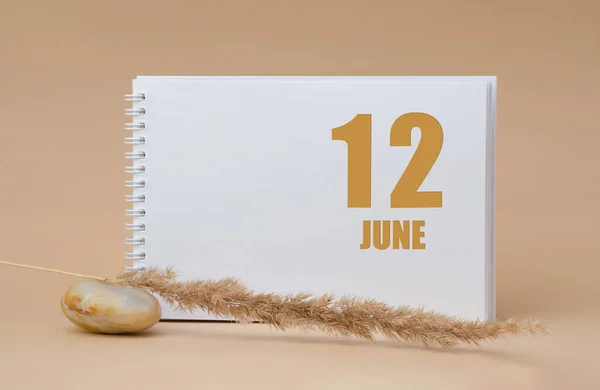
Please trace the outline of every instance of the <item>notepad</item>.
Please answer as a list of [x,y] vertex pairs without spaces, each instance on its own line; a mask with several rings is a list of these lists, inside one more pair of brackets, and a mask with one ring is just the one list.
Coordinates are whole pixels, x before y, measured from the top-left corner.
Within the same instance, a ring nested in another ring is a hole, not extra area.
[[[126,153],[127,191],[127,268],[174,266],[182,280],[236,278],[256,292],[333,294],[337,296],[348,295],[379,300],[393,306],[408,305],[466,319],[495,319],[494,232],[496,77],[385,76],[137,76],[127,94]],[[161,300],[163,319],[214,320],[207,312],[181,313]]]

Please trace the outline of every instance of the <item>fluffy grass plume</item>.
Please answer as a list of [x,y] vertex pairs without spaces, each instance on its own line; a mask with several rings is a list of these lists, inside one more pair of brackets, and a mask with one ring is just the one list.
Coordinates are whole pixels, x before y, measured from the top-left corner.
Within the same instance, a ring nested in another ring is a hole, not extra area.
[[153,267],[143,270],[132,270],[121,273],[116,282],[158,295],[166,302],[179,310],[189,312],[200,308],[222,319],[234,319],[240,322],[262,322],[283,331],[289,328],[316,329],[340,336],[353,336],[372,341],[377,333],[390,339],[448,348],[460,344],[478,345],[482,342],[513,334],[549,334],[549,329],[536,322],[517,323],[513,320],[503,321],[470,321],[405,306],[393,307],[372,299],[364,299],[346,295],[336,299],[333,295],[327,294],[316,296],[309,293],[284,294],[258,293],[249,289],[236,279],[228,278],[217,280],[198,280],[178,281],[176,272],[170,267],[163,269]]

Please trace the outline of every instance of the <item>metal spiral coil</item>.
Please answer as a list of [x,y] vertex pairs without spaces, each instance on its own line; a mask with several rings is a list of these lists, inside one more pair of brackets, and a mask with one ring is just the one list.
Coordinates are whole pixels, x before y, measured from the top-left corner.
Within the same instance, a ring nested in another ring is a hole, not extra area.
[[142,232],[145,232],[145,224],[141,223],[125,223],[126,229],[126,230]]
[[139,145],[144,145],[145,143],[145,137],[125,137],[125,142],[126,144]]
[[125,153],[125,157],[129,159],[143,159],[147,156],[146,155],[144,151],[134,151],[132,152],[127,152]]
[[140,174],[145,173],[145,166],[141,165],[139,166],[126,166],[125,169],[125,173],[130,174]]
[[143,237],[137,237],[133,236],[135,237],[127,237],[125,240],[125,244],[135,246],[141,246],[145,245],[145,238]]
[[129,202],[142,203],[146,202],[145,201],[145,195],[141,194],[128,194],[125,196],[125,200]]
[[140,102],[145,100],[145,94],[141,93],[137,93],[139,94],[126,94],[124,95],[124,99],[125,101],[134,102]]
[[128,108],[126,109],[125,110],[125,115],[132,116],[137,116],[144,115],[145,113],[145,109],[143,108]]
[[126,256],[126,259],[131,260],[144,260],[145,258],[145,253],[141,252],[142,253],[132,252],[125,252]]
[[126,217],[132,217],[133,221],[125,223],[125,229],[132,232],[133,235],[125,239],[125,244],[131,246],[131,251],[125,251],[125,258],[132,263],[124,268],[128,270],[135,270],[144,268],[143,264],[146,259],[146,253],[140,248],[146,245],[146,239],[144,235],[146,231],[146,226],[143,220],[146,215],[146,210],[137,206],[146,202],[146,196],[144,192],[146,188],[146,166],[142,163],[146,156],[146,151],[142,149],[146,143],[146,136],[138,135],[138,133],[146,131],[146,125],[142,118],[146,113],[145,107],[141,106],[146,99],[146,95],[142,93],[137,93],[133,94],[126,94],[123,99],[128,102],[132,102],[133,107],[124,109],[124,115],[136,118],[130,122],[125,123],[124,129],[129,132],[133,132],[133,135],[125,137],[124,141],[126,145],[132,145],[132,150],[125,152],[125,159],[132,160],[132,164],[125,167],[125,173],[134,176],[130,179],[125,181],[126,188],[132,189],[132,193],[126,195],[125,200],[132,203],[132,207],[125,210]]
[[145,130],[145,123],[143,122],[129,122],[131,123],[126,123],[124,129],[130,131],[141,131]]
[[145,216],[146,211],[144,210],[146,209],[126,209],[126,216],[141,217]]
[[143,180],[137,180],[139,181],[133,180],[126,180],[125,182],[125,186],[131,188],[145,188],[145,181]]

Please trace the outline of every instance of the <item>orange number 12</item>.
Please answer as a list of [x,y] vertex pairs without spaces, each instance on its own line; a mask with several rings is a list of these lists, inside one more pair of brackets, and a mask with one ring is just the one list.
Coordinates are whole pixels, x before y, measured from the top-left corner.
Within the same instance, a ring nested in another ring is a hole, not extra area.
[[[397,118],[390,129],[390,146],[411,146],[411,135],[413,127],[418,127],[421,132],[421,139],[414,154],[390,195],[390,204],[392,208],[427,208],[442,207],[442,191],[420,192],[419,188],[432,168],[440,153],[443,142],[443,131],[439,122],[432,116],[422,113],[407,113]],[[348,157],[348,207],[355,208],[366,208],[371,207],[371,146],[372,130],[370,114],[358,114],[349,122],[339,127],[332,129],[332,139],[346,142]]]

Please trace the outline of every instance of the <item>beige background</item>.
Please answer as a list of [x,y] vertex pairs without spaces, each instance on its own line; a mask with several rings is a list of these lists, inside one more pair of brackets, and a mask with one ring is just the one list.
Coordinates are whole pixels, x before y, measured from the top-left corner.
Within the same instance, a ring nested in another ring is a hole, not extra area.
[[3,1],[0,6],[0,259],[105,276],[118,274],[124,266],[125,179],[123,94],[130,92],[130,80],[138,74],[175,75],[242,74],[497,75],[499,84],[498,122],[497,263],[498,313],[501,318],[535,316],[553,327],[552,337],[514,337],[471,349],[443,352],[386,343],[368,344],[318,335],[282,334],[263,328],[208,324],[159,324],[144,337],[103,337],[81,333],[63,318],[57,302],[74,278],[4,267],[0,269],[0,389],[79,388],[150,388],[175,385],[206,388],[377,389],[553,388],[585,389],[600,388],[597,366],[600,322],[598,240],[600,185],[599,128],[600,86],[600,3],[593,0],[566,1],[347,1],[94,1]]

